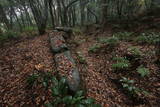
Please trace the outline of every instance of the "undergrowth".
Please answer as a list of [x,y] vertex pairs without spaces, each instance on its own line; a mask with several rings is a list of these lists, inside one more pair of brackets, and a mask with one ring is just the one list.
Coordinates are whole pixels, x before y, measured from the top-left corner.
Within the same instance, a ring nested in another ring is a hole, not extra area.
[[98,44],[94,44],[96,45],[91,46],[88,51],[92,53],[96,52],[102,47]]
[[127,49],[129,53],[127,53],[131,55],[135,58],[138,58],[142,57],[142,53],[140,49],[141,48],[135,47],[137,46],[134,46],[130,47]]
[[77,57],[80,63],[82,64],[86,64],[87,62],[85,58],[84,57],[81,52],[77,52]]
[[2,43],[6,41],[7,40],[12,39],[16,39],[21,35],[17,32],[13,31],[6,31],[8,32],[1,33],[0,38],[0,42]]
[[98,38],[98,41],[101,43],[106,44],[110,47],[114,47],[118,45],[119,43],[119,39],[118,38],[113,36],[114,37],[102,38]]
[[120,81],[124,89],[128,91],[130,95],[134,97],[142,95],[147,96],[149,93],[143,89],[139,88],[134,85],[135,83],[135,81],[133,80],[131,80],[125,77],[124,76],[121,80],[120,78]]
[[148,76],[150,73],[149,69],[146,68],[142,66],[141,66],[137,68],[137,71],[141,76],[142,77]]
[[25,27],[23,30],[24,33],[28,36],[37,36],[38,35],[37,28],[36,27],[28,26],[29,27]]
[[112,35],[116,37],[120,40],[127,41],[131,41],[133,37],[131,36],[132,32],[118,32],[116,33],[115,33]]
[[44,87],[47,90],[45,91],[51,90],[52,97],[53,97],[52,101],[49,102],[44,105],[47,107],[78,107],[102,107],[98,104],[95,104],[95,100],[93,98],[89,98],[85,97],[85,94],[83,90],[80,90],[74,93],[70,93],[69,86],[67,84],[66,79],[65,77],[61,77],[59,80],[56,76],[54,76],[50,73],[44,73],[42,74],[34,74],[28,77],[27,81],[28,85],[30,88],[34,86],[37,83],[41,83]]
[[156,45],[154,44],[160,43],[160,33],[150,32],[144,32],[146,33],[141,33],[140,36],[139,36],[134,40],[137,42],[141,44],[151,44]]
[[130,67],[130,63],[126,58],[122,57],[114,57],[113,60],[117,62],[113,64],[112,63],[112,68],[116,71],[121,71],[126,70]]

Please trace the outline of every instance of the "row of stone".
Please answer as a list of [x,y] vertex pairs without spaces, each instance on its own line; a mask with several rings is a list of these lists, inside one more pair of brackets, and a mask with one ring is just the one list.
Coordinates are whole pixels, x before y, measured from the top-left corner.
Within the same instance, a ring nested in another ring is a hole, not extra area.
[[79,73],[74,60],[71,55],[71,53],[68,48],[66,44],[65,40],[62,33],[56,32],[53,32],[49,33],[50,42],[51,46],[51,49],[54,55],[55,62],[56,64],[57,70],[61,76],[65,76],[67,79],[67,83],[71,91],[75,91],[74,92],[78,90],[80,82],[80,78]]

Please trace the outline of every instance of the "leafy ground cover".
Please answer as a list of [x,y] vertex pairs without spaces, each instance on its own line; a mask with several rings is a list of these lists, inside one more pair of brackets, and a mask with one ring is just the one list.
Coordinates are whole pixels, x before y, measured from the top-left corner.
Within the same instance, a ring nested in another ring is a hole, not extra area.
[[[123,33],[123,31],[119,34],[114,32],[110,29],[103,32],[97,31],[90,33],[91,35],[80,33],[74,33],[74,36],[67,40],[68,45],[75,60],[81,76],[82,84],[82,88],[85,95],[81,95],[79,98],[72,95],[61,97],[61,103],[65,103],[66,99],[72,103],[76,100],[77,101],[93,102],[93,99],[87,99],[90,98],[94,98],[96,103],[101,104],[102,107],[108,107],[117,106],[128,107],[132,106],[141,107],[145,107],[156,106],[160,104],[159,100],[160,90],[159,77],[160,79],[159,70],[159,66],[157,60],[158,56],[156,54],[157,49],[153,38],[154,43],[149,42],[141,43],[136,39],[142,35],[130,37],[128,36],[132,33]],[[50,90],[46,91],[46,86],[48,86],[48,79],[42,79],[37,76],[32,74],[42,74],[50,72],[54,76],[55,66],[52,54],[50,50],[50,46],[47,35],[43,35],[41,36],[37,36],[33,38],[24,38],[19,41],[6,42],[0,50],[0,106],[15,106],[19,107],[24,106],[35,106],[42,107],[46,104],[46,106],[51,106],[53,105],[52,101],[58,101],[53,98],[53,92],[59,92],[55,89]],[[31,85],[38,77],[38,81],[45,80],[42,83],[38,82]],[[126,37],[120,37],[124,34],[126,35]],[[95,32],[100,32],[98,33],[95,36]],[[28,86],[28,82],[31,86],[33,87]],[[127,37],[127,41],[125,38]]]
[[[155,106],[160,104],[159,99],[159,94],[160,89],[158,88],[160,84],[159,83],[159,66],[155,63],[159,56],[156,53],[157,49],[155,44],[159,39],[159,32],[151,33],[146,33],[147,38],[148,38],[148,34],[152,34],[152,38],[149,38],[147,42],[143,43],[143,44],[136,40],[140,37],[142,37],[141,32],[139,36],[133,35],[134,33],[121,32],[116,34],[110,30],[92,36],[87,34],[79,35],[74,37],[68,41],[70,44],[70,48],[73,50],[74,56],[77,61],[80,71],[87,90],[88,96],[91,96],[101,103],[104,107],[116,105],[125,106],[135,106],[142,107]],[[80,59],[77,56],[76,52],[80,52],[84,57],[86,61],[87,65],[82,63],[78,63]],[[82,43],[77,46],[74,42],[81,40],[84,39]],[[112,42],[107,42],[112,38],[116,38],[117,39],[112,39]],[[108,43],[111,44],[115,44],[117,45],[112,45],[112,49]],[[114,72],[115,70],[119,72]],[[98,48],[97,46],[98,43]]]
[[49,93],[44,90],[41,85],[34,87],[34,89],[30,90],[28,89],[27,84],[27,77],[32,74],[38,71],[44,72],[48,72],[54,70],[54,65],[52,53],[50,51],[50,46],[48,42],[48,38],[46,34],[42,36],[38,36],[34,38],[24,38],[20,41],[14,41],[6,42],[0,50],[0,106],[3,107],[11,106],[15,107],[30,106],[30,107],[37,106],[42,106],[46,100],[51,99],[48,97]]

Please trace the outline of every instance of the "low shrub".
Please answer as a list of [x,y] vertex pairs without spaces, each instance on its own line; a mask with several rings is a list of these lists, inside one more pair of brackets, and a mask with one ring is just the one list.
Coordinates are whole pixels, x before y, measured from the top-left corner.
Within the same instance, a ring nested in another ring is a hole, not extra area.
[[29,87],[32,87],[37,80],[39,75],[35,74],[33,74],[27,78],[27,82]]
[[37,30],[37,28],[32,26],[27,26],[29,27],[26,27],[22,30],[25,32],[31,32]]
[[72,93],[72,95],[69,89],[69,86],[67,84],[66,79],[67,78],[63,77],[59,79],[57,79],[57,77],[52,75],[51,73],[44,73],[40,74],[34,74],[28,77],[27,81],[29,86],[30,84],[33,88],[33,85],[35,82],[40,83],[45,87],[45,89],[49,91],[50,89],[53,99],[53,100],[45,104],[46,107],[62,107],[63,104],[63,107],[102,107],[98,104],[95,104],[95,100],[92,98],[86,98],[84,92],[85,91],[80,90],[75,93]]
[[141,95],[148,95],[148,92],[143,89],[139,88],[135,86],[134,85],[135,81],[133,80],[127,79],[126,77],[122,77],[124,78],[120,79],[120,81],[124,89],[128,91],[130,95],[132,95],[134,97]]
[[132,46],[133,47],[129,47],[128,50],[129,53],[127,53],[133,56],[133,57],[138,58],[142,56],[142,53],[138,47]]
[[114,47],[118,45],[119,43],[119,39],[118,38],[113,36],[113,37],[104,38],[100,38],[97,40],[101,43],[109,45],[110,47]]
[[136,38],[135,41],[139,43],[143,44],[147,43],[145,44],[151,44],[156,45],[154,44],[160,43],[160,33],[150,32],[146,33],[141,33],[141,35]]
[[89,52],[90,52],[94,53],[98,51],[101,47],[99,44],[96,44],[94,45],[89,48]]
[[141,76],[142,77],[148,76],[150,74],[150,70],[142,66],[141,66],[137,68],[137,71]]
[[127,41],[131,41],[132,39],[131,34],[133,33],[131,32],[119,32],[112,35],[116,37],[120,40]]
[[84,29],[85,28],[75,27],[71,30],[73,30],[73,34],[76,35],[83,35]]
[[19,37],[21,35],[17,32],[12,31],[8,31],[6,32],[1,34],[0,37],[0,42],[3,42],[9,39],[15,39]]
[[77,52],[77,57],[80,63],[82,64],[86,64],[87,63],[85,58],[84,57],[81,52]]
[[30,27],[25,27],[23,30],[24,33],[28,36],[37,36],[38,35],[37,28],[32,26],[28,26]]
[[119,71],[124,70],[125,70],[129,68],[130,67],[130,63],[126,58],[120,57],[116,57],[112,59],[117,62],[114,64],[112,64],[112,68],[117,71],[121,70]]

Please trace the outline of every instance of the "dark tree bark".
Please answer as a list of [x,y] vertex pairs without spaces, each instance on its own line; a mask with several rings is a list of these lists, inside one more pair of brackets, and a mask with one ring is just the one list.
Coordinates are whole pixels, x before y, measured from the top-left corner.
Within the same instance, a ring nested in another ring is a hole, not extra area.
[[4,23],[6,26],[9,31],[11,28],[9,21],[3,8],[1,4],[0,5],[0,22]]
[[44,34],[46,31],[45,31],[47,23],[48,15],[48,0],[44,0],[44,8],[38,0],[34,0],[33,2],[33,0],[29,0],[30,7],[32,11],[35,21],[37,25],[38,29],[40,35]]
[[86,9],[95,17],[96,23],[95,21],[96,25],[98,23],[98,19],[97,15],[88,8]]
[[54,19],[52,7],[52,2],[53,4],[52,0],[49,0],[49,9],[52,22],[52,26],[54,30],[55,26],[55,24],[54,21],[55,23]]
[[101,0],[102,12],[102,24],[105,25],[106,25],[107,21],[107,0]]
[[67,14],[70,7],[75,3],[79,1],[80,0],[75,0],[71,1],[68,5],[64,7],[64,25],[67,26],[68,22],[67,24],[68,21]]
[[14,16],[17,21],[17,22],[19,26],[20,31],[22,31],[22,26],[20,21],[18,17],[12,4],[14,4],[14,3],[12,0],[8,0],[8,2],[10,5],[10,10],[11,12]]

